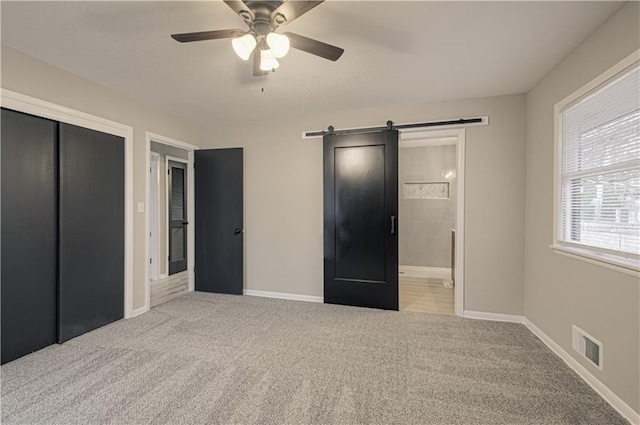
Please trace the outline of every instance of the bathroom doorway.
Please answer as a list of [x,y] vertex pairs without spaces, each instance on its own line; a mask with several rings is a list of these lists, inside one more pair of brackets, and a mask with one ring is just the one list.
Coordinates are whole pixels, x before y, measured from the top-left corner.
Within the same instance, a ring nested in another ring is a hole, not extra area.
[[462,263],[464,184],[464,130],[443,130],[414,133],[403,133],[399,145],[399,300],[400,311],[408,311],[452,315],[461,315],[463,310]]

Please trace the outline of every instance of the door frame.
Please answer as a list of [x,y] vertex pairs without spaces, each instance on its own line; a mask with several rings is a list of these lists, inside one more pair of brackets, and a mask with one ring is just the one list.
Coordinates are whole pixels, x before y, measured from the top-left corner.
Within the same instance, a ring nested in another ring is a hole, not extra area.
[[[164,224],[166,231],[165,245],[167,250],[166,265],[167,277],[170,276],[169,270],[170,264],[169,258],[170,244],[170,230],[169,226],[171,221],[170,216],[170,194],[171,190],[170,186],[170,182],[168,178],[169,174],[167,171],[167,174],[162,177],[167,179],[165,186],[165,206],[164,204],[166,221]],[[185,164],[185,170],[188,174],[189,166],[189,161],[181,158],[165,155],[165,170],[169,170],[169,161],[176,162]],[[189,263],[188,259],[189,257],[191,246],[189,227],[187,227],[187,272],[189,269]],[[189,203],[189,193],[190,189],[188,181],[188,176],[187,174],[187,221],[191,226]]]
[[[145,145],[146,170],[150,170],[151,142],[162,144],[178,148],[187,151],[188,155],[187,166],[187,215],[189,224],[187,228],[188,247],[187,258],[188,284],[188,291],[194,291],[194,284],[195,280],[194,271],[195,234],[194,230],[195,226],[195,210],[194,173],[194,151],[200,149],[198,146],[184,142],[151,132],[145,131]],[[151,238],[146,236],[150,234],[151,217],[150,216],[150,208],[146,208],[145,216],[145,266],[150,259],[150,246]],[[145,267],[145,299],[144,312],[150,310],[150,284],[149,267]],[[150,181],[150,173],[145,172],[146,179],[145,200],[146,205],[150,205],[150,194],[151,190]],[[177,158],[182,162],[186,160]],[[167,276],[168,274],[168,263],[167,265]],[[168,244],[168,234],[167,236],[167,246]]]
[[54,103],[2,88],[0,88],[0,105],[6,108],[44,118],[102,132],[124,138],[124,217],[125,221],[124,254],[124,319],[133,317],[144,312],[143,307],[133,310],[133,256],[134,252],[133,233],[134,213],[133,202],[133,127]]
[[[400,130],[399,144],[399,148],[411,146],[428,146],[427,139],[442,138],[458,138],[455,144],[456,150],[457,193],[456,218],[455,261],[455,283],[454,287],[455,297],[455,314],[463,318],[464,312],[464,255],[465,191],[465,158],[466,128],[453,128],[451,129],[429,130],[422,129]],[[401,196],[400,190],[398,195]]]
[[159,177],[159,159],[160,155],[155,152],[150,152],[150,201],[148,205],[150,220],[150,230],[149,234],[150,240],[150,258],[149,271],[151,280],[157,280],[162,278],[159,268],[159,255],[158,244],[160,220],[158,219],[159,215]]

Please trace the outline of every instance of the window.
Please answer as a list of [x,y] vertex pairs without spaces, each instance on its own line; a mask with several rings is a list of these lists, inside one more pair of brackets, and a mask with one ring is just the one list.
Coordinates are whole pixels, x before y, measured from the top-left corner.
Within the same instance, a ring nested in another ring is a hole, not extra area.
[[574,249],[575,253],[587,254],[590,258],[610,262],[637,270],[640,257],[640,64],[637,59],[629,64],[629,58],[609,72],[578,92],[556,106],[558,168],[556,209],[557,219],[555,248]]

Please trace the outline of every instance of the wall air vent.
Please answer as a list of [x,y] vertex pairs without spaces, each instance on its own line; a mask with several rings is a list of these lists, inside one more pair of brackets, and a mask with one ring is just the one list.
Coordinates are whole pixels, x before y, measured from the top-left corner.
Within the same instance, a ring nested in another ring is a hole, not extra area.
[[603,344],[581,329],[574,325],[572,326],[572,348],[589,361],[601,371],[603,368]]

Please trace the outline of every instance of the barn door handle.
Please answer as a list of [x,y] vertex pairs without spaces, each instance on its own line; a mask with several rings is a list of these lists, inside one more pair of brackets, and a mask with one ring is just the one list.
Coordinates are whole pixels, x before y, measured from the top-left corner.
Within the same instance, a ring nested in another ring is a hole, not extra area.
[[391,216],[391,234],[395,234],[396,232],[396,216]]
[[234,230],[234,234],[237,234],[242,233],[242,230],[237,228]]

